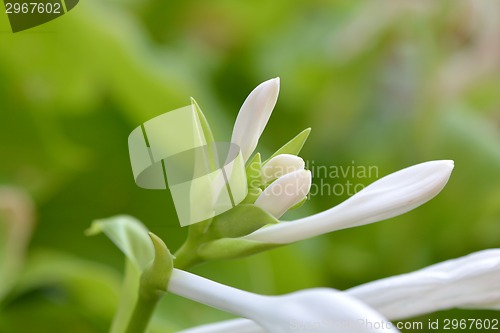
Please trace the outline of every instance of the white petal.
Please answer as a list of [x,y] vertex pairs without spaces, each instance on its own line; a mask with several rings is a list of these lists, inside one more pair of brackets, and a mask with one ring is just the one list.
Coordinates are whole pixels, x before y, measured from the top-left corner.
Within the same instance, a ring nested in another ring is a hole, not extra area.
[[270,243],[290,243],[333,231],[375,222],[393,217],[409,211],[430,200],[442,190],[449,178],[454,165],[452,160],[440,160],[427,162],[412,166],[389,175],[373,183],[337,206],[323,212],[297,220],[277,224],[260,229],[243,238]]
[[232,135],[231,142],[237,144],[241,149],[244,160],[247,161],[255,149],[259,139],[270,117],[278,98],[280,83],[279,78],[275,78],[262,83],[251,92],[243,104],[236,119]]
[[[223,285],[181,270],[173,269],[168,288],[170,292],[220,309],[241,316],[251,319],[267,332],[278,333],[288,333],[298,331],[339,333],[398,332],[394,328],[388,329],[392,324],[375,311],[360,301],[345,293],[326,288],[305,290],[281,296],[263,296],[243,291]],[[374,329],[373,323],[381,323],[386,329]],[[224,329],[235,326],[231,324],[223,325]],[[245,327],[245,323],[239,322],[236,326]],[[259,332],[251,328],[246,332]]]
[[474,253],[467,256],[437,264],[412,273],[392,277],[376,281],[350,289],[348,293],[373,307],[392,320],[407,318],[440,310],[459,307],[467,308],[495,309],[500,311],[500,249],[493,249]]
[[[500,310],[500,249],[492,249],[478,252],[459,258],[439,263],[417,271],[372,282],[349,289],[346,293],[360,300],[371,307],[390,320],[401,320],[441,310],[453,308],[468,308]],[[245,319],[237,319],[203,326],[183,331],[183,333],[227,333],[231,332],[262,333],[261,327],[253,321]],[[233,331],[224,330],[232,327],[238,329]]]
[[248,319],[235,319],[233,320],[228,320],[215,323],[211,324],[203,325],[191,328],[177,332],[178,333],[236,333],[267,333],[266,331],[253,321]]
[[262,168],[262,180],[264,184],[270,181],[297,170],[304,169],[305,163],[303,159],[297,156],[289,154],[280,154],[270,159]]
[[255,205],[265,210],[275,217],[278,218],[282,216],[286,211],[298,203],[306,197],[311,187],[311,171],[302,169],[287,174],[277,179],[262,192],[255,202]]
[[[277,333],[306,332],[343,333],[386,332],[384,333],[399,332],[392,323],[368,306],[344,292],[325,288],[317,288],[304,290],[282,296],[274,297],[268,305],[261,307],[262,314],[269,313],[275,308],[280,310],[273,312],[268,320],[257,322],[260,326],[264,327],[268,332]],[[380,324],[379,328],[375,323]],[[287,324],[284,328],[283,323]]]
[[239,316],[248,317],[256,311],[260,303],[264,301],[266,297],[237,289],[209,280],[191,273],[177,269],[173,269],[169,282],[168,291],[178,295]]

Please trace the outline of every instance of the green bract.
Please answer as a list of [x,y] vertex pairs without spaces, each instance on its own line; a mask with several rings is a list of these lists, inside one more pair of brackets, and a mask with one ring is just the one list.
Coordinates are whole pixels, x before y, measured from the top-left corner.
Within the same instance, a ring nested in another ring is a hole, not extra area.
[[120,333],[125,332],[129,333],[145,331],[153,311],[162,294],[167,291],[168,283],[173,267],[173,257],[162,240],[152,233],[139,221],[132,217],[123,215],[94,221],[91,227],[86,231],[86,235],[94,235],[102,232],[107,235],[125,255],[127,259],[126,270],[120,305],[111,328],[111,333]]
[[266,164],[270,159],[280,154],[287,154],[298,155],[300,152],[311,131],[311,128],[307,128],[301,132],[296,136],[284,145],[279,149],[265,161],[261,164]]
[[176,254],[175,267],[183,269],[190,266],[207,260],[216,259],[226,259],[235,258],[259,252],[270,247],[270,244],[258,242],[251,242],[239,238],[251,233],[256,230],[266,226],[280,222],[270,214],[262,209],[252,204],[240,204],[232,209],[209,220],[203,222],[203,229],[197,224],[190,226],[190,232],[186,241]]

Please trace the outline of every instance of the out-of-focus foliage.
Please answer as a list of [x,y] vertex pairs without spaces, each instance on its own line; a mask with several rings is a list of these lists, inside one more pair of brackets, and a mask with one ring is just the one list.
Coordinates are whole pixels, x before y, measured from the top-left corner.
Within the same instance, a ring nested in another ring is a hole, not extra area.
[[[412,212],[385,222],[330,234],[240,260],[214,262],[194,268],[197,273],[237,287],[261,293],[283,293],[319,285],[342,289],[378,278],[413,270],[436,262],[500,244],[500,4],[497,0],[401,1],[239,1],[85,0],[63,17],[28,31],[10,34],[6,15],[0,15],[0,183],[25,189],[35,201],[38,220],[24,268],[1,304],[0,333],[72,331],[77,332],[107,332],[116,305],[123,257],[104,237],[88,238],[82,233],[93,219],[119,214],[136,215],[174,251],[185,239],[186,230],[179,227],[169,192],[144,190],[134,185],[128,158],[127,136],[134,127],[159,114],[189,104],[189,96],[194,96],[208,118],[218,140],[228,140],[236,114],[246,95],[261,81],[280,75],[281,91],[277,106],[260,143],[263,159],[307,126],[313,129],[302,154],[311,166],[376,166],[378,173],[362,179],[350,177],[326,178],[317,173],[314,183],[325,190],[287,217],[316,213],[344,200],[350,193],[328,193],[326,185],[367,183],[406,166],[430,159],[454,159],[456,166],[448,186],[436,199]],[[154,330],[164,332],[229,317],[222,313],[168,294],[154,318]],[[431,315],[460,318],[493,317],[489,312],[454,311]],[[1,250],[6,248],[9,221],[1,215]],[[1,269],[5,269],[5,253],[1,251]]]

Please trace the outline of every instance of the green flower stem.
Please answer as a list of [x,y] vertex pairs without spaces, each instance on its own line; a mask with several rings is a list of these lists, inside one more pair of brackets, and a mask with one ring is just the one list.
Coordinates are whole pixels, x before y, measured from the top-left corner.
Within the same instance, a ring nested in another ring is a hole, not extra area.
[[126,333],[141,333],[145,332],[148,326],[155,309],[161,297],[160,295],[156,296],[147,296],[141,293],[140,293],[131,317],[126,330]]
[[154,246],[155,256],[151,264],[143,271],[141,276],[137,301],[127,326],[126,333],[145,333],[155,309],[159,301],[168,289],[168,285],[173,267],[173,258],[163,241],[154,234],[148,233]]
[[182,270],[186,270],[195,265],[203,262],[204,260],[197,254],[197,250],[199,246],[203,243],[204,238],[206,237],[206,233],[213,219],[209,219],[207,220],[190,225],[188,231],[188,235],[185,241],[182,245],[174,254],[175,259],[174,262],[174,267]]
[[129,319],[134,309],[134,305],[137,301],[138,295],[137,291],[139,287],[140,272],[137,269],[128,259],[125,268],[125,275],[122,287],[119,305],[112,322],[110,333],[122,333],[126,330],[128,317]]
[[204,261],[196,253],[196,247],[191,244],[193,243],[186,241],[177,251],[174,255],[175,258],[174,263],[174,267],[182,270],[186,270],[193,266]]

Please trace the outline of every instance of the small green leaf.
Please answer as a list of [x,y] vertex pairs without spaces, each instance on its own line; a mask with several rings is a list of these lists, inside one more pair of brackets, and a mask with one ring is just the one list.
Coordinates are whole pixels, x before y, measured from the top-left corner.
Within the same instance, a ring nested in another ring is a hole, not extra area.
[[287,143],[284,145],[279,149],[270,157],[265,161],[261,164],[264,165],[272,158],[280,154],[287,154],[298,155],[300,152],[311,131],[311,128],[307,128],[301,132]]
[[154,248],[148,233],[148,229],[138,220],[130,216],[122,215],[106,219],[102,219],[94,221],[91,226],[86,232],[87,235],[95,235],[102,232],[108,236],[112,241],[141,272],[151,263],[155,256]]
[[266,211],[252,204],[240,204],[232,209],[214,218],[208,232],[211,239],[223,238],[227,237],[231,238],[244,236],[260,228],[265,225],[278,223],[278,220]]
[[260,153],[257,153],[248,163],[246,168],[246,172],[248,187],[249,189],[256,188],[260,187],[261,183],[262,176],[261,175],[261,169],[262,165],[261,161],[261,157]]
[[209,123],[201,109],[197,103],[194,98],[191,97],[191,101],[192,105],[195,109],[199,117],[201,125],[205,139],[208,149],[208,153],[211,167],[212,171],[216,170],[217,166],[216,162],[218,159],[218,155],[214,137],[210,127]]
[[271,244],[238,238],[224,238],[216,240],[201,245],[198,249],[198,255],[205,260],[224,259],[233,259],[247,256],[271,249],[279,246],[282,244]]
[[191,98],[191,102],[197,113],[200,119],[201,124],[207,144],[210,145],[211,143],[215,142],[214,137],[207,119],[201,109],[197,103],[194,98]]

